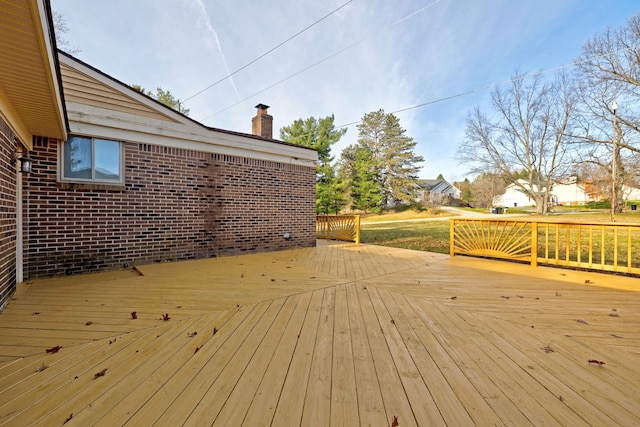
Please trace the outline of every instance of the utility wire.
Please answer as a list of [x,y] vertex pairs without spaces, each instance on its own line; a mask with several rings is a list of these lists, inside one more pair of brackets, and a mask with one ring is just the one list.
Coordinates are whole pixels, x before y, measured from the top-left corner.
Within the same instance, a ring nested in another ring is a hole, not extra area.
[[288,38],[274,47],[264,53],[248,63],[224,77],[203,89],[183,100],[182,102],[185,102],[199,95],[222,82],[248,67],[298,36],[343,8],[354,0],[348,0],[348,1],[324,16]]
[[[571,63],[551,68],[504,81],[493,83],[489,85],[437,99],[392,111],[391,114],[395,114],[407,111],[442,102],[498,87],[507,84],[525,80],[534,77],[558,71],[567,68],[575,66],[625,51],[629,51],[638,47],[640,47],[640,44],[637,45],[609,52],[593,57],[581,60],[575,61]],[[347,123],[336,127],[336,129],[348,128],[353,125],[361,123],[362,119],[354,122]]]
[[288,80],[342,53],[360,44],[379,33],[399,24],[404,21],[433,6],[443,0],[435,0],[427,5],[396,21],[382,28],[377,32],[368,35],[340,50],[294,73],[282,79],[259,91],[254,93],[227,107],[201,119],[203,121],[215,116],[232,108]]

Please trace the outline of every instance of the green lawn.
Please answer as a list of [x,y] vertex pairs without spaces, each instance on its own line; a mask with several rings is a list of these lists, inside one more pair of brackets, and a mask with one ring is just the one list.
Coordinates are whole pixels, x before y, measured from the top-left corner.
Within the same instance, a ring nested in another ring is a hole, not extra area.
[[363,243],[417,250],[441,253],[449,253],[449,221],[435,221],[431,222],[393,222],[381,224],[362,224],[361,239]]

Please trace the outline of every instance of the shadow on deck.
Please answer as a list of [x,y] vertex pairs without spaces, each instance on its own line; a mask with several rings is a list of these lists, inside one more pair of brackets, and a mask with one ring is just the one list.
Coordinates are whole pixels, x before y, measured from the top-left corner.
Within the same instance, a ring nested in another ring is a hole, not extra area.
[[[621,277],[517,265],[507,263],[364,245],[318,243],[318,247],[264,254],[142,266],[137,270],[52,279],[21,286],[0,319],[0,425],[102,425],[313,425],[388,425],[395,415],[401,425],[640,425],[640,292],[640,280]],[[61,345],[55,354],[44,351]]]

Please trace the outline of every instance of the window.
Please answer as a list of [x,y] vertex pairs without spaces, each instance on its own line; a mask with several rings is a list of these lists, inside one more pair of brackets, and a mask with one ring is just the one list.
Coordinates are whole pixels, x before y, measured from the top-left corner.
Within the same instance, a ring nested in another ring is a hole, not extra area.
[[120,184],[124,182],[122,170],[123,144],[117,141],[77,136],[72,136],[62,144],[62,167],[61,180],[65,181],[88,182],[96,182]]

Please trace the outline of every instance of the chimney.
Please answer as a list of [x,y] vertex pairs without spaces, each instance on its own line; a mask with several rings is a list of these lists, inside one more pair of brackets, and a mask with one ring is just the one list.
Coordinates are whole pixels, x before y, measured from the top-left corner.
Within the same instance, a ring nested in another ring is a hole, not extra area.
[[263,104],[259,104],[254,108],[257,108],[257,112],[256,116],[252,118],[252,134],[260,136],[269,139],[273,139],[273,131],[272,127],[273,117],[267,113],[268,106]]

